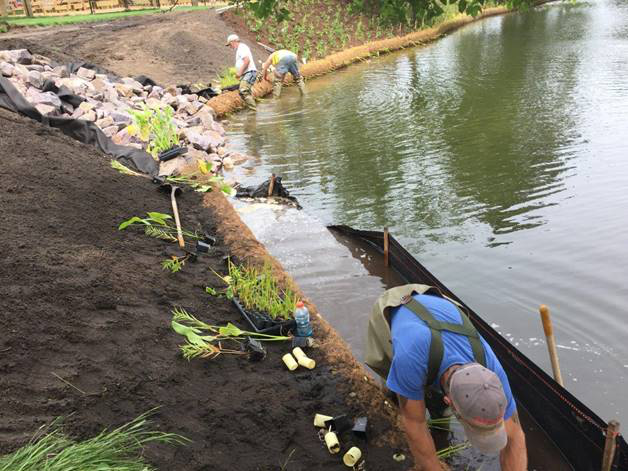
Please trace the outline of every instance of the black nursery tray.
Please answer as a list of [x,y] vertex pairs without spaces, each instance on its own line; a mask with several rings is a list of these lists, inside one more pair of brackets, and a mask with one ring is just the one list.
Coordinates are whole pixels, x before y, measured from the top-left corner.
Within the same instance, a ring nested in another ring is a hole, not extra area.
[[293,319],[290,320],[276,321],[272,319],[265,313],[251,312],[246,311],[236,298],[232,298],[233,303],[244,318],[250,325],[254,332],[273,335],[285,335],[292,331],[296,331],[296,321]]

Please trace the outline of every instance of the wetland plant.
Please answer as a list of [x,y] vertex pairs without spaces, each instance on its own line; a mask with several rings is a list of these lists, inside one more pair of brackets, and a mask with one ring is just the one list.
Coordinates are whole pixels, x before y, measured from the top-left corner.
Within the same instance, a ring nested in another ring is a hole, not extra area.
[[212,359],[222,354],[248,355],[249,353],[241,348],[243,342],[252,339],[260,341],[281,341],[292,340],[287,336],[281,336],[245,331],[230,323],[225,326],[211,325],[200,320],[179,306],[172,311],[172,316],[171,326],[174,331],[186,338],[186,344],[179,346],[183,356],[188,360],[195,358],[207,358]]
[[265,313],[273,320],[282,319],[288,320],[292,318],[298,297],[291,289],[281,289],[273,274],[271,265],[267,262],[261,269],[253,266],[237,265],[228,260],[228,276],[221,276],[216,273],[226,284],[226,295],[231,298],[235,296],[247,311],[254,311]]
[[[119,225],[118,230],[123,230],[130,226],[136,225],[143,226],[146,234],[151,237],[174,242],[177,242],[177,230],[175,226],[170,225],[172,218],[169,214],[154,212],[148,212],[146,218],[141,218],[135,215],[129,219],[124,221]],[[204,238],[196,232],[193,233],[188,231],[182,230],[182,234],[186,237],[195,240],[201,240]]]
[[148,143],[147,150],[156,160],[159,154],[171,149],[180,144],[176,126],[173,119],[174,115],[174,110],[169,105],[162,108],[151,108],[145,105],[142,110],[129,110],[133,120],[133,124],[127,127],[127,132],[131,135],[135,135],[144,141]]
[[48,426],[42,427],[29,443],[11,454],[0,457],[0,471],[73,471],[96,470],[121,471],[154,471],[153,467],[147,464],[142,456],[145,445],[152,443],[175,444],[184,444],[189,441],[180,435],[152,431],[147,428],[149,411],[128,423],[110,431],[105,430],[95,437],[79,442],[72,440],[61,431],[59,418]]

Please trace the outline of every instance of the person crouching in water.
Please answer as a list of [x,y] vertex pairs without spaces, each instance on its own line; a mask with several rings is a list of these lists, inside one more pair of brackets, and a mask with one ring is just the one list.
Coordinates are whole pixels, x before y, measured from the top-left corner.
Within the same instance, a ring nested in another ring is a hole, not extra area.
[[262,77],[268,81],[268,72],[272,64],[274,69],[272,81],[273,83],[273,97],[278,98],[281,94],[285,74],[289,72],[293,77],[300,91],[301,95],[305,95],[305,87],[304,80],[299,70],[297,55],[289,50],[277,50],[269,56],[262,66]]
[[256,110],[256,102],[252,94],[252,88],[256,81],[257,71],[250,48],[246,44],[242,43],[237,34],[230,34],[227,39],[226,45],[231,47],[236,50],[236,61],[235,65],[236,71],[236,78],[240,79],[239,93],[242,98],[250,109]]
[[375,304],[369,322],[365,363],[384,379],[389,390],[397,394],[401,418],[415,463],[421,471],[441,471],[434,443],[427,425],[426,408],[432,418],[448,416],[448,407],[463,427],[467,438],[473,447],[486,454],[499,454],[502,471],[525,471],[527,467],[527,451],[524,433],[520,424],[515,401],[505,371],[487,342],[481,337],[470,320],[463,306],[446,297],[435,287],[417,284],[409,284],[390,289],[380,296]]

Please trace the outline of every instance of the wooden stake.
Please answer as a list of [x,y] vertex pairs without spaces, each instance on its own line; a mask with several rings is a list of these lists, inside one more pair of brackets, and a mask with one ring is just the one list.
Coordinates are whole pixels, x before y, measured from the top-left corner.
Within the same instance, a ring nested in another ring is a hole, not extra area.
[[0,0],[0,18],[2,18],[8,16],[8,13],[7,0]]
[[178,187],[172,186],[171,195],[171,201],[177,229],[177,236],[179,245],[182,249],[186,246],[183,238],[178,209],[175,193]]
[[543,327],[547,342],[548,350],[551,362],[554,378],[562,387],[564,385],[560,370],[558,357],[551,319],[549,310],[546,305],[541,305],[539,309],[542,321]]
[[615,420],[610,420],[606,432],[605,449],[604,447],[602,466],[601,471],[610,471],[613,463],[616,447],[616,438],[619,433],[620,427],[620,423]]
[[384,238],[383,242],[384,248],[383,246],[384,254],[384,262],[385,266],[389,266],[389,232],[387,227],[384,227]]
[[268,195],[269,197],[272,196],[272,192],[273,193],[276,176],[274,173],[272,173],[268,190]]
[[24,10],[27,16],[29,17],[33,17],[33,14],[31,0],[23,0]]

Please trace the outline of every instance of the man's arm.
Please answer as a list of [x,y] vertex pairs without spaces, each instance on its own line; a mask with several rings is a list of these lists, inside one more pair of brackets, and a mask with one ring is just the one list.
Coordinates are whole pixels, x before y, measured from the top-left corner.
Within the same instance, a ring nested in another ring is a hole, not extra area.
[[416,469],[423,471],[441,471],[442,469],[436,454],[435,446],[427,425],[425,404],[424,400],[412,400],[399,396],[400,411],[408,442],[411,451],[416,465]]
[[264,80],[268,80],[267,76],[267,72],[270,65],[271,60],[271,56],[269,56],[262,66],[262,78],[263,76]]
[[249,57],[248,56],[243,58],[243,62],[242,65],[239,70],[236,71],[236,78],[240,79],[239,78],[244,74],[244,71],[246,71],[249,65],[250,61]]
[[520,424],[516,410],[513,415],[504,422],[508,438],[507,446],[500,452],[500,463],[503,471],[523,471],[527,470],[527,452],[525,440],[525,436]]

